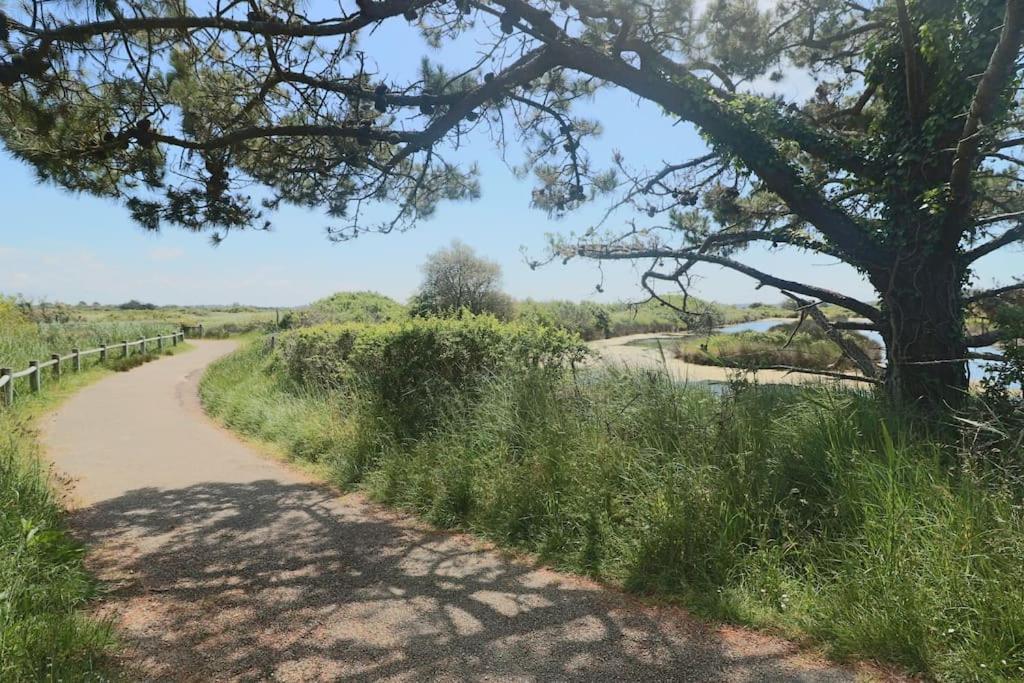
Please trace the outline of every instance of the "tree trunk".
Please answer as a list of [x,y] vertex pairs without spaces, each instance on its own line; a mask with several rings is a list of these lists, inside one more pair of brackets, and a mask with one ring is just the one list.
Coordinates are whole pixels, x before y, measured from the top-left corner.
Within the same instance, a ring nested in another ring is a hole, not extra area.
[[946,263],[908,263],[900,265],[898,272],[887,280],[885,288],[880,287],[886,322],[882,329],[886,345],[887,360],[886,387],[891,398],[900,403],[916,405],[927,410],[955,407],[964,401],[968,387],[966,358],[967,350],[964,335],[964,313],[960,277],[955,268]]

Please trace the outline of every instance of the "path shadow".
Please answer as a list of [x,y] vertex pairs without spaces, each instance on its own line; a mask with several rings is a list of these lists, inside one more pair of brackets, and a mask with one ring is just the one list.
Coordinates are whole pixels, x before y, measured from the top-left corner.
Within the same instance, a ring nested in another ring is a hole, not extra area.
[[146,677],[169,680],[529,680],[816,681],[853,680],[849,673],[798,663],[789,645],[767,639],[738,646],[677,616],[659,618],[659,610],[584,582],[477,549],[462,536],[429,531],[353,498],[341,498],[323,487],[266,480],[249,483],[210,483],[172,490],[143,488],[76,513],[74,522],[91,548],[89,565],[111,587],[104,603],[119,618]]

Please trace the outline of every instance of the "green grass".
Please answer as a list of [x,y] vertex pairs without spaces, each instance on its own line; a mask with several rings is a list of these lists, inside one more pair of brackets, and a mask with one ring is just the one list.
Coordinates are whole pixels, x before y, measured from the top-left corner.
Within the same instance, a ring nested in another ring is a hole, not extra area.
[[[97,348],[102,344],[116,344],[122,340],[135,341],[143,337],[149,338],[163,334],[169,334],[179,328],[161,323],[148,324],[142,323],[53,324],[23,323],[12,325],[4,325],[0,333],[0,367],[9,367],[17,371],[27,368],[30,360],[47,361],[52,353],[67,354],[74,348],[86,349]],[[83,362],[95,363],[98,356],[83,357]]]
[[[52,329],[67,335],[98,333],[103,337],[97,341],[137,339],[143,331],[161,330],[165,333],[186,326],[203,325],[206,336],[217,337],[233,336],[256,330],[264,331],[275,326],[279,319],[288,315],[288,309],[262,308],[236,305],[230,306],[162,306],[152,308],[126,309],[110,305],[78,305],[39,303],[29,305],[23,302],[21,306],[31,322],[38,323],[42,330]],[[6,299],[8,307],[14,303]]]
[[[791,325],[780,325],[767,332],[744,332],[684,338],[675,343],[674,356],[685,361],[698,364],[745,368],[755,368],[781,365],[820,370],[833,369],[844,370],[855,369],[856,365],[840,351],[836,344],[821,335],[799,332],[790,337]],[[881,352],[880,347],[864,337],[848,335],[860,344],[872,358],[878,359]]]
[[412,511],[440,526],[468,529],[508,547],[529,551],[560,567],[598,577],[637,592],[680,603],[710,617],[770,628],[817,641],[839,658],[878,658],[940,680],[1007,680],[1024,678],[1024,484],[989,476],[936,439],[914,433],[871,394],[823,387],[740,386],[724,397],[650,373],[602,372],[554,381],[549,374],[494,378],[485,390],[466,401],[453,400],[444,423],[414,439],[399,441],[373,409],[374,401],[357,390],[315,391],[285,379],[279,360],[252,345],[212,366],[200,387],[205,406],[230,427],[317,465],[340,485],[360,485],[378,499]]
[[[116,644],[111,625],[89,618],[84,612],[89,600],[95,596],[98,588],[83,566],[83,548],[67,534],[62,507],[51,486],[49,474],[41,460],[35,425],[37,419],[79,388],[120,367],[157,356],[136,354],[125,360],[112,360],[105,366],[89,360],[81,373],[65,372],[59,381],[47,376],[41,394],[31,394],[19,387],[14,408],[0,408],[0,681],[69,681],[108,680],[112,674],[110,656]],[[109,328],[103,325],[91,330],[46,330],[34,336],[31,331],[39,329],[2,307],[0,303],[0,347],[4,352],[3,361],[15,367],[28,357],[48,357],[51,351],[67,352],[63,345],[70,341],[84,345],[102,337]],[[180,345],[168,354],[188,348]]]
[[49,475],[41,462],[34,424],[36,417],[81,385],[101,374],[96,370],[62,380],[60,386],[48,385],[46,395],[22,399],[15,410],[0,409],[0,681],[105,680],[109,656],[115,643],[110,625],[84,617],[83,608],[96,593],[96,585],[82,566],[83,549],[67,535],[61,506],[50,486]]

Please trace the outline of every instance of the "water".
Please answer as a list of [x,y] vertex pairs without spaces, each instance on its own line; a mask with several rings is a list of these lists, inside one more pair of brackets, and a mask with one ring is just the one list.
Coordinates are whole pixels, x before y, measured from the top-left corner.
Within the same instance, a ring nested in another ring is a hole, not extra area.
[[728,334],[743,332],[765,332],[778,325],[793,321],[789,319],[767,318],[769,319],[754,320],[725,326],[716,330],[716,332]]
[[[716,331],[720,333],[731,334],[748,331],[757,332],[766,332],[776,325],[795,321],[795,319],[763,319],[724,326]],[[972,382],[980,380],[985,374],[985,370],[996,363],[995,361],[971,360],[968,364],[969,377]],[[884,349],[884,341],[879,333],[871,331],[858,331],[858,333],[876,342]],[[981,353],[1001,354],[1001,350],[996,346],[983,347],[975,350]]]

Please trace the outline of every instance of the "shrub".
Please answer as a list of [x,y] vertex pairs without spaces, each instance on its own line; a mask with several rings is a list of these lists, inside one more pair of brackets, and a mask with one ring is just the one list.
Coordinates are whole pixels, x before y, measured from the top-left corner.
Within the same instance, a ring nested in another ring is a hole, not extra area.
[[278,356],[282,361],[289,379],[296,383],[326,388],[339,388],[351,377],[347,363],[356,339],[360,333],[366,330],[367,326],[356,323],[343,324],[331,324],[302,328],[278,335]]
[[309,326],[330,323],[378,323],[399,321],[409,317],[406,308],[392,299],[375,292],[361,291],[359,292],[339,292],[311,304],[307,309],[287,314],[282,320],[282,327]]
[[396,434],[404,437],[431,426],[443,412],[446,401],[456,394],[473,391],[483,378],[510,371],[515,372],[536,368],[546,372],[557,372],[586,355],[585,346],[576,335],[549,327],[517,323],[503,323],[492,317],[468,315],[460,319],[425,318],[384,325],[341,325],[302,329],[281,336],[280,355],[290,377],[295,381],[330,387],[344,386],[367,393],[391,419]]

